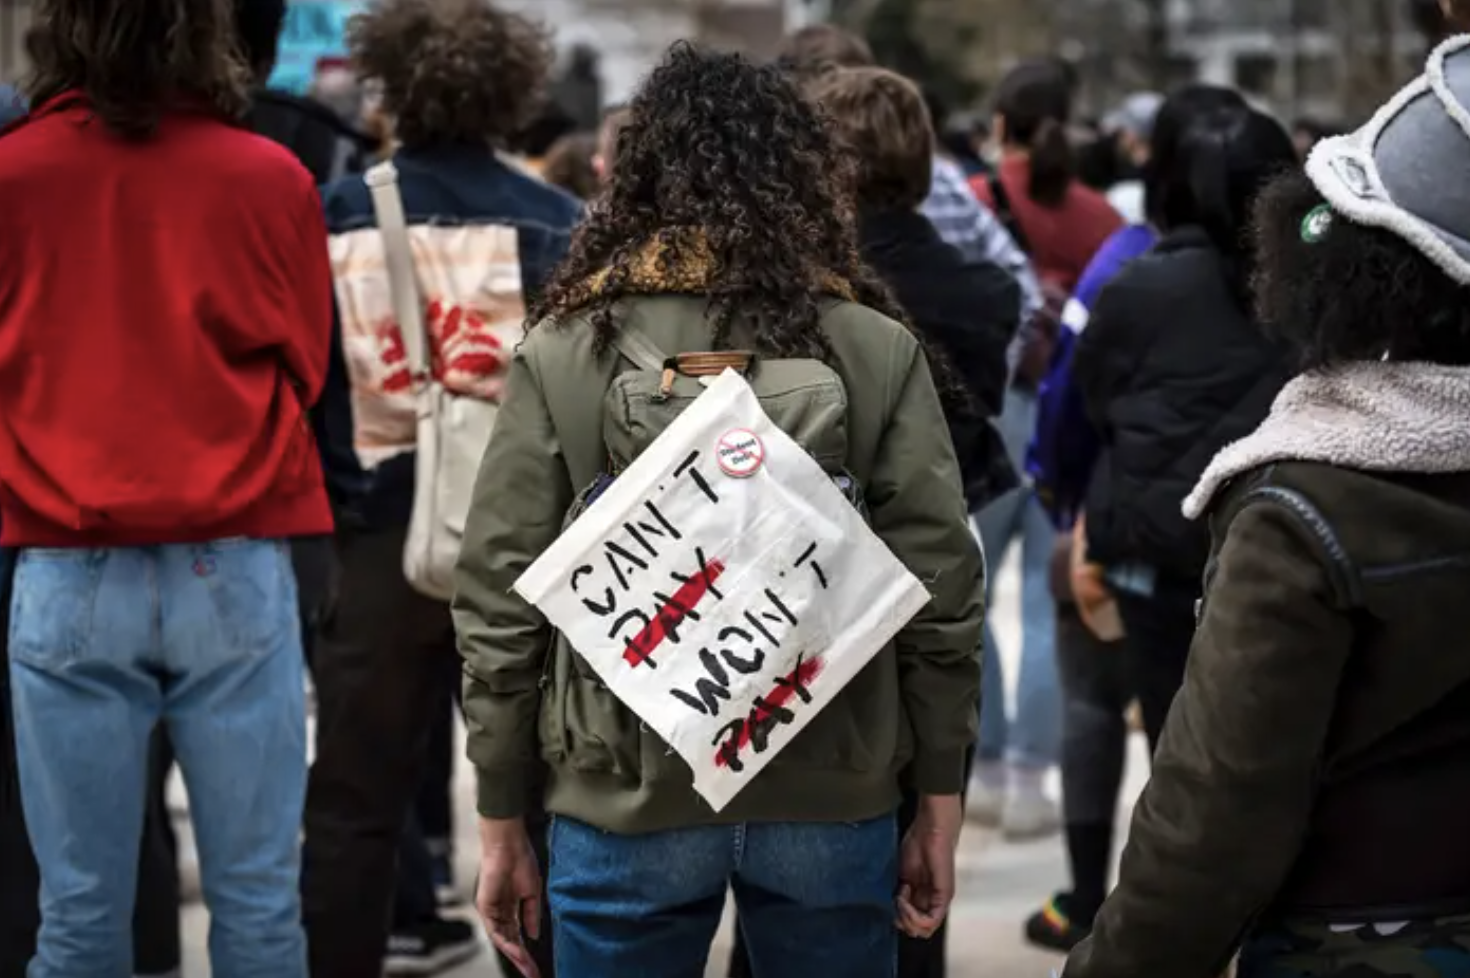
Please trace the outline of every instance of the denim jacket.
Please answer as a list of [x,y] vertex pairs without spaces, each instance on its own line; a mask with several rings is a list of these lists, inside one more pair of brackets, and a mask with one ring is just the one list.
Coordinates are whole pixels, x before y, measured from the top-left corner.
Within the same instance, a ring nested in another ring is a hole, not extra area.
[[[415,263],[431,332],[438,311],[436,273],[484,277],[484,287],[461,277],[458,290],[487,294],[508,284],[519,296],[500,296],[515,321],[489,325],[505,328],[505,345],[513,347],[521,323],[513,311],[530,304],[566,252],[572,229],[582,214],[578,200],[504,162],[488,147],[426,147],[400,150],[394,158],[407,221],[414,238]],[[371,197],[363,177],[355,175],[328,185],[322,193],[334,261],[337,303],[333,363],[315,420],[328,484],[342,519],[364,526],[406,526],[412,506],[414,468],[410,425],[408,450],[384,451],[375,459],[362,418],[354,416],[354,403],[360,413],[375,393],[365,389],[364,351],[356,320],[363,293],[385,302],[387,284],[362,289],[361,259],[370,257],[381,264],[381,246],[363,237],[377,227]],[[471,252],[446,255],[436,268],[426,267],[425,252],[472,248]],[[395,363],[394,339],[387,338],[380,353],[383,364]],[[465,310],[466,319],[480,325],[494,315]],[[456,259],[469,261],[474,267],[455,271]],[[355,256],[344,262],[337,259],[356,246]],[[381,364],[367,363],[366,370],[384,369]],[[448,298],[456,303],[471,298],[463,295]],[[456,234],[477,229],[486,234]],[[510,268],[495,267],[503,259]]]

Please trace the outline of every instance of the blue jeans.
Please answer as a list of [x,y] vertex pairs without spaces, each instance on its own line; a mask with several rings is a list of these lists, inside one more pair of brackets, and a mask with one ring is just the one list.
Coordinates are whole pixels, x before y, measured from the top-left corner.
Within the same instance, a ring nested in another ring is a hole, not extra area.
[[[1015,713],[1007,718],[1004,672],[988,614],[983,637],[982,697],[978,757],[983,763],[1004,760],[1023,767],[1044,768],[1056,763],[1060,748],[1062,704],[1055,653],[1056,605],[1050,589],[1049,566],[1056,532],[1030,487],[1022,487],[999,498],[976,515],[974,523],[988,559],[987,604],[993,590],[994,577],[1011,542],[1019,536],[1022,549],[1021,615],[1023,634]],[[1000,425],[1001,433],[1013,455],[1022,455],[1035,423],[1035,395],[1011,391]]]
[[214,978],[306,978],[305,943],[300,921],[298,840],[306,779],[304,678],[295,581],[284,542],[230,541],[210,544],[109,550],[24,550],[18,556],[10,629],[11,680],[21,795],[41,873],[42,927],[28,978],[125,978],[132,974],[131,921],[144,809],[149,734],[160,721],[166,723],[188,788],[197,837],[204,894],[211,914],[210,951]]
[[858,824],[754,824],[674,830],[639,836],[616,835],[558,816],[551,827],[549,889],[558,978],[697,978],[703,973],[725,904],[727,886],[734,889],[743,936],[756,978],[811,978],[818,975],[840,975],[844,978],[895,978],[898,936],[894,926],[898,841],[893,816]]

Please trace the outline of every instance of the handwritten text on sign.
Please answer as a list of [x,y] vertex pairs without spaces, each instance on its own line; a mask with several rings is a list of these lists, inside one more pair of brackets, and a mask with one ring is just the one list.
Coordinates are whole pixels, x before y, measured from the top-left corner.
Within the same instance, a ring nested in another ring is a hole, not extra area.
[[722,809],[842,689],[928,600],[927,592],[878,539],[820,466],[767,418],[746,381],[728,371],[682,414],[519,580],[515,589],[544,613],[620,699],[691,765],[695,787],[716,810]]

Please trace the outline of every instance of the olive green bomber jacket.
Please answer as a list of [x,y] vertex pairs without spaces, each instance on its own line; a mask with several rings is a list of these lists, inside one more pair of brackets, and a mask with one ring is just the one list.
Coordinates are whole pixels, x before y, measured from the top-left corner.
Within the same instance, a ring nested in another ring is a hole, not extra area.
[[[466,668],[464,705],[469,728],[469,755],[478,772],[480,814],[494,818],[520,817],[532,805],[542,761],[547,765],[546,808],[612,831],[635,833],[719,821],[858,821],[893,810],[903,770],[921,793],[958,794],[965,781],[965,755],[975,736],[979,689],[979,642],[983,611],[983,562],[970,531],[952,446],[924,354],[909,331],[866,307],[839,302],[825,313],[822,325],[849,397],[847,469],[864,489],[874,531],[930,590],[933,600],[718,817],[693,791],[691,770],[579,663],[538,612],[510,589],[516,580],[557,537],[574,498],[604,469],[603,396],[616,373],[632,367],[611,350],[595,354],[591,326],[580,318],[534,329],[515,357],[504,402],[476,487],[458,572],[454,616]],[[623,321],[667,352],[696,352],[710,346],[703,297],[652,294],[623,301]]]

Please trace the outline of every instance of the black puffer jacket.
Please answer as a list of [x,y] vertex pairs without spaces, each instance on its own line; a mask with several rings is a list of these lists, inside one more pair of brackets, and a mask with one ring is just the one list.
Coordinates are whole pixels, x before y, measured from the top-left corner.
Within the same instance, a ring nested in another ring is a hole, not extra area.
[[1012,274],[995,264],[968,262],[958,250],[945,243],[925,216],[916,212],[884,210],[860,212],[860,245],[863,258],[888,285],[926,343],[947,356],[976,405],[974,417],[961,417],[952,411],[946,415],[965,484],[966,498],[972,512],[1020,484],[1000,435],[991,420],[1003,409],[1008,370],[1006,351],[1019,326],[1020,289]]
[[1103,441],[1103,453],[1093,479],[1086,506],[1090,556],[1104,565],[1145,563],[1167,577],[1198,582],[1210,548],[1207,528],[1184,519],[1180,506],[1216,453],[1256,428],[1293,372],[1286,351],[1265,337],[1248,312],[1236,269],[1201,229],[1184,227],[1166,236],[1150,254],[1135,261],[1104,290],[1076,350],[1073,372]]

